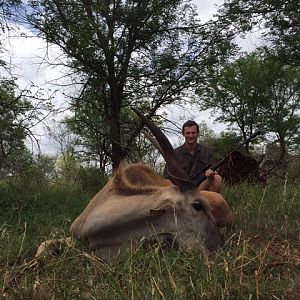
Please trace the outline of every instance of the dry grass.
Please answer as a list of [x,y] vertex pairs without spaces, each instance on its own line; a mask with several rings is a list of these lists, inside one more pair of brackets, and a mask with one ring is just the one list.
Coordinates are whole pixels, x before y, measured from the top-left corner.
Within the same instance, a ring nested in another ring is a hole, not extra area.
[[[56,206],[52,215],[49,211],[40,209],[38,218],[33,217],[33,208],[24,209],[21,214],[15,210],[6,221],[3,213],[0,230],[1,244],[1,253],[0,267],[3,275],[1,289],[2,299],[212,299],[298,299],[300,284],[300,247],[299,243],[300,209],[299,186],[289,186],[282,188],[277,186],[263,187],[253,187],[241,186],[224,190],[224,194],[233,209],[234,217],[234,226],[224,231],[226,243],[222,250],[207,259],[196,249],[189,251],[178,251],[156,247],[146,250],[141,247],[132,252],[124,250],[122,255],[111,264],[105,263],[91,253],[87,252],[83,245],[76,243],[62,244],[54,250],[37,259],[33,257],[39,243],[46,239],[67,237],[70,220],[84,207],[86,200],[82,201],[77,194],[77,200],[82,202],[82,207],[77,204],[76,211],[66,210],[66,203],[54,203],[51,195],[52,205],[64,207],[65,217],[61,219],[62,213]],[[73,196],[69,192],[64,201],[75,201]],[[44,218],[50,218],[40,225],[37,221]],[[33,226],[44,226],[33,232]]]

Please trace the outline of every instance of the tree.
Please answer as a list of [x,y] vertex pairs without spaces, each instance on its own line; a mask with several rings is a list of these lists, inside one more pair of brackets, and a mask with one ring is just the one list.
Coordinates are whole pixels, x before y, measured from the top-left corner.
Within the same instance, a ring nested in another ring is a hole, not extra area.
[[59,178],[62,183],[73,184],[77,183],[79,175],[80,169],[80,165],[81,161],[77,157],[75,149],[76,145],[76,140],[64,122],[60,122],[55,126],[48,126],[47,128],[49,136],[55,144],[57,151],[58,157],[57,155],[56,164],[58,168],[58,172]]
[[15,95],[15,90],[16,86],[14,81],[8,80],[1,80],[0,85],[0,169],[3,175],[4,169],[8,172],[11,171],[10,165],[12,161],[10,158],[14,160],[15,154],[18,153],[23,152],[25,148],[25,140],[28,134],[27,130],[30,126],[28,118],[28,114],[32,107],[31,103],[27,100]]
[[[212,109],[214,113],[220,113],[216,120],[227,123],[231,126],[237,127],[245,140],[259,128],[258,120],[260,116],[258,103],[263,103],[265,98],[265,94],[268,84],[265,67],[258,57],[254,53],[247,56],[239,58],[234,62],[226,65],[217,73],[214,71],[208,79],[206,86],[200,86],[197,91],[200,96],[199,104],[202,110]],[[247,152],[249,152],[248,145],[246,145]]]
[[[15,6],[19,6],[21,4],[21,0],[0,0],[0,28],[1,32],[0,41],[0,51],[1,55],[3,52],[3,48],[4,40],[14,31],[12,25],[10,21],[12,19],[14,19],[14,15],[13,11]],[[0,60],[0,67],[2,68],[9,69],[9,66],[7,66],[7,62],[5,60],[1,59]]]
[[283,62],[286,63],[299,65],[300,61],[300,28],[299,24],[300,16],[300,4],[298,0],[227,0],[220,11],[220,14],[224,20],[236,26],[238,32],[242,31],[246,32],[255,27],[260,27],[263,31],[263,35],[269,42],[267,47],[270,52]]
[[286,149],[290,149],[298,143],[300,132],[300,103],[299,99],[300,93],[300,84],[299,69],[279,63],[268,57],[264,57],[259,53],[252,53],[239,58],[234,62],[225,66],[221,69],[217,75],[213,73],[205,88],[199,87],[198,92],[201,98],[199,104],[202,109],[213,109],[214,113],[218,112],[221,115],[216,119],[227,123],[234,128],[238,128],[245,139],[258,129],[265,131],[274,142],[274,135],[281,148],[281,154],[277,161],[282,160],[286,153]]
[[36,142],[36,138],[32,129],[37,124],[42,121],[45,116],[45,112],[49,107],[47,102],[42,99],[38,101],[39,95],[39,91],[35,94],[28,90],[19,90],[14,80],[0,79],[0,168],[2,175],[15,173],[14,166],[18,169],[22,165],[21,158],[24,154],[24,160],[27,161],[28,153],[25,143],[26,139],[32,139],[33,142]]
[[219,135],[214,135],[207,137],[203,140],[200,141],[202,141],[212,149],[212,152],[214,156],[214,160],[217,161],[221,160],[230,152],[237,147],[240,143],[240,137],[238,137],[236,133],[232,132],[226,132],[222,131]]
[[278,162],[285,158],[287,150],[293,151],[299,148],[300,134],[300,77],[299,68],[295,68],[281,64],[271,60],[268,71],[274,73],[273,79],[270,83],[270,87],[266,92],[266,100],[263,104],[261,113],[263,117],[262,119],[261,126],[265,131],[275,134],[275,143],[280,147],[280,154],[278,157]]
[[79,147],[76,147],[76,151],[80,156],[82,161],[84,161],[89,164],[92,163],[96,164],[102,173],[106,172],[108,167],[111,166],[111,145],[109,137],[109,129],[107,125],[105,126],[105,122],[103,110],[103,103],[99,97],[93,92],[89,93],[88,88],[85,89],[84,101],[80,99],[74,99],[72,109],[74,116],[66,118],[65,123],[70,133],[74,134],[76,138],[75,144]]
[[[89,117],[85,122],[85,130],[86,134],[96,128],[103,138],[105,148],[112,161],[113,168],[117,168],[120,162],[127,154],[141,126],[137,126],[137,119],[128,113],[129,106],[134,105],[144,109],[151,118],[160,107],[183,99],[194,85],[203,79],[206,65],[218,64],[232,49],[230,30],[224,31],[222,25],[216,22],[201,23],[196,19],[195,8],[186,1],[179,0],[155,1],[137,1],[133,0],[97,1],[86,0],[78,1],[65,0],[61,1],[28,1],[31,7],[27,11],[26,17],[36,32],[45,38],[48,42],[58,45],[67,56],[68,66],[77,74],[76,81],[83,85],[81,96],[72,102],[76,118],[84,109]],[[98,120],[93,117],[98,115]]]

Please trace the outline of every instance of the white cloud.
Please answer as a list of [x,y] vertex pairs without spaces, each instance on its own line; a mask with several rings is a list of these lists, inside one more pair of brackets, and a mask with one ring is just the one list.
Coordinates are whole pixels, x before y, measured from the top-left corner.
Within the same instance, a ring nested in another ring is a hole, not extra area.
[[[7,63],[10,72],[3,68],[0,71],[1,76],[6,77],[11,76],[17,78],[17,84],[21,90],[29,88],[33,93],[41,89],[45,90],[43,98],[47,99],[49,95],[55,94],[54,101],[56,107],[62,109],[66,108],[66,100],[61,92],[61,88],[58,88],[57,84],[61,84],[66,79],[61,79],[67,70],[62,66],[49,66],[49,62],[56,62],[63,56],[58,47],[54,45],[47,45],[44,40],[33,35],[30,30],[24,27],[18,26],[18,28],[12,28],[13,32],[9,32],[10,36],[1,36],[1,40],[3,48],[1,59]],[[45,153],[54,153],[55,151],[45,132],[45,123],[40,123],[31,130],[36,134],[36,138],[40,144],[41,151]],[[46,126],[51,122],[56,122],[63,117],[61,113],[56,115],[51,115],[52,120],[46,119]],[[37,147],[28,140],[28,144],[35,152]],[[32,83],[37,87],[31,87]]]
[[224,2],[224,0],[194,0],[191,2],[197,6],[197,12],[199,16],[202,21],[207,21],[213,17],[213,16],[217,11],[218,7],[220,7]]

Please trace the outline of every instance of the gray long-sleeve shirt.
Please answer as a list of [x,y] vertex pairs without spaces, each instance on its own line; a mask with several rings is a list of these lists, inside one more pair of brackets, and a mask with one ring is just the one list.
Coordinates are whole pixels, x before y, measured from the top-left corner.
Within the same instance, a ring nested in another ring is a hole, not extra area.
[[[173,151],[175,151],[175,155],[178,162],[178,163],[189,176],[191,178],[201,170],[205,165],[213,163],[212,162],[212,151],[205,145],[201,144],[197,144],[196,147],[195,153],[192,155],[188,152],[185,146],[185,144],[181,145],[183,146],[180,146]],[[167,167],[165,166],[163,174],[165,178],[171,179],[167,171]]]

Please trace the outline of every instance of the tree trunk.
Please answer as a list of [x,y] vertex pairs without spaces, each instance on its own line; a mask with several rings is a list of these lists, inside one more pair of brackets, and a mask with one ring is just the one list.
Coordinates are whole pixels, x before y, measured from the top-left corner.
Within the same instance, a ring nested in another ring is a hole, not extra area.
[[120,113],[121,101],[121,97],[118,93],[117,85],[113,85],[115,86],[111,86],[111,122],[110,120],[111,126],[111,131],[110,129],[111,134],[110,139],[111,137],[112,147],[112,153],[111,157],[112,161],[112,167],[114,173],[118,168],[120,163],[124,158],[126,154],[123,148],[122,143],[121,136]]

